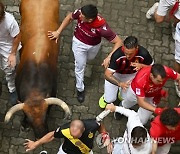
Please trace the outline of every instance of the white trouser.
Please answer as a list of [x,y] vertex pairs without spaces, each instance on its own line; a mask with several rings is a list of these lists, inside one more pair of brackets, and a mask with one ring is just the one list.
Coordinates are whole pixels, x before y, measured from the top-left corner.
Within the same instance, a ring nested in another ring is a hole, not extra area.
[[[62,148],[62,145],[64,144],[62,144],[59,149],[59,150],[57,154],[68,154],[64,152]],[[89,153],[89,154],[93,154],[93,153],[92,149]]]
[[[169,9],[173,7],[176,1],[177,0],[160,0],[159,3],[157,10],[157,14],[160,16],[166,16]],[[177,19],[180,19],[180,9],[179,7],[177,11],[174,15]]]
[[157,154],[168,154],[170,150],[171,146],[171,144],[169,143],[167,144],[166,144],[162,146],[158,146],[157,150]]
[[84,78],[84,74],[87,60],[91,60],[94,59],[98,52],[100,48],[101,44],[101,43],[97,45],[94,46],[88,45],[80,41],[74,36],[73,39],[72,46],[72,50],[74,54],[75,62],[75,70],[76,82],[76,86],[77,90],[81,92],[82,91],[84,91],[84,82],[83,84]]
[[116,142],[114,145],[114,146],[112,154],[125,154],[123,151],[123,144],[121,143]]
[[177,40],[175,40],[175,59],[178,64],[180,64],[180,42]]
[[12,68],[8,66],[8,59],[2,55],[0,53],[0,66],[1,70],[3,70],[5,74],[6,79],[8,87],[10,93],[14,92],[16,90],[15,85],[15,68]]
[[[132,89],[130,85],[129,88],[127,90],[126,96],[124,100],[122,102],[122,106],[126,108],[130,108],[136,104],[137,104],[137,99],[136,95]],[[153,112],[147,110],[143,108],[139,107],[138,112],[137,112],[141,121],[143,125],[146,124]],[[153,97],[145,97],[145,101],[146,101],[150,104],[154,106],[156,106],[153,102]]]
[[[126,91],[122,90],[121,89],[121,88],[113,84],[106,80],[105,79],[104,92],[104,99],[107,103],[111,103],[115,101],[117,98],[117,93],[119,88],[120,93],[122,98],[124,99],[126,94]],[[114,73],[113,76],[114,76],[121,82],[125,82],[129,80],[132,80],[136,74],[137,73],[130,74],[126,74]]]

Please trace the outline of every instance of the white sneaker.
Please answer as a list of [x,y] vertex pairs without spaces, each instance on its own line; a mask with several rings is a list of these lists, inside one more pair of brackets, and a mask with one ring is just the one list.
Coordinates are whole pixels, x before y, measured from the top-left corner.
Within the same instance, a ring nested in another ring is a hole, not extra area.
[[146,16],[147,19],[151,19],[155,12],[159,4],[157,1],[151,8],[147,11]]
[[175,86],[176,92],[179,98],[180,96],[180,89],[179,85],[176,81],[174,82]]

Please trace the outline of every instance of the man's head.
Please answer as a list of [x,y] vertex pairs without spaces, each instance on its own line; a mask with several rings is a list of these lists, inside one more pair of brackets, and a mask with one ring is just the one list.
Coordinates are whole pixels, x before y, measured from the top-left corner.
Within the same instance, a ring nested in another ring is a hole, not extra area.
[[180,121],[180,117],[179,113],[175,110],[171,108],[167,108],[169,109],[164,110],[160,116],[160,120],[162,123],[163,124],[170,130],[175,130],[178,125],[179,125]]
[[150,78],[154,84],[158,85],[163,83],[164,80],[166,76],[166,72],[164,66],[160,64],[153,64],[151,69]]
[[97,16],[98,12],[97,7],[91,4],[87,5],[86,5],[81,8],[81,13],[80,17],[82,21],[86,22],[90,22],[89,23],[93,21]]
[[124,41],[124,53],[127,59],[130,60],[137,54],[138,48],[138,42],[137,38],[133,36],[131,36],[127,37]]
[[82,135],[85,129],[84,124],[81,120],[73,120],[70,124],[70,134],[75,138],[80,138]]
[[3,4],[0,0],[0,23],[2,21],[5,15],[5,9]]
[[147,138],[147,132],[145,128],[140,126],[138,126],[134,128],[133,129],[131,133],[131,142],[133,147],[136,148],[140,146],[145,142],[146,142]]

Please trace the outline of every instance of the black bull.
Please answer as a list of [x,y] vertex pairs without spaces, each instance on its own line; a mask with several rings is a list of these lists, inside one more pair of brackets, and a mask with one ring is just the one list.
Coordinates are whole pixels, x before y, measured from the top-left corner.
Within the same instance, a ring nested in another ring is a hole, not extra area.
[[65,111],[67,116],[71,114],[69,109],[65,102],[59,99],[55,98],[48,98],[56,96],[57,76],[57,66],[59,49],[58,44],[53,40],[51,42],[47,36],[47,32],[50,30],[57,30],[59,22],[59,4],[58,0],[21,0],[20,10],[21,16],[21,28],[20,26],[21,34],[21,41],[22,45],[21,54],[21,59],[19,64],[17,68],[16,83],[16,87],[18,95],[19,101],[24,103],[20,103],[12,107],[6,114],[5,121],[8,122],[13,114],[19,110],[23,110],[35,133],[35,136],[39,138],[40,137],[47,133],[46,124],[46,113],[49,105],[55,104],[61,106]]

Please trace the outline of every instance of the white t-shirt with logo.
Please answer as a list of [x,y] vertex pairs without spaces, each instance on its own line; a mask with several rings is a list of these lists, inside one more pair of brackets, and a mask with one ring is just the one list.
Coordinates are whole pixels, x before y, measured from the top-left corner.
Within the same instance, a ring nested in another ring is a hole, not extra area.
[[[14,37],[19,34],[20,31],[19,28],[18,24],[15,19],[14,16],[7,12],[5,12],[5,17],[0,23],[0,54],[6,57],[7,59],[8,57],[11,52],[12,47],[13,43]],[[19,44],[18,50],[19,50],[21,46]]]

